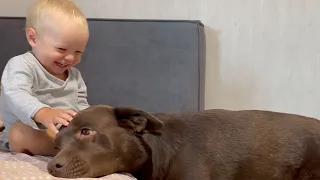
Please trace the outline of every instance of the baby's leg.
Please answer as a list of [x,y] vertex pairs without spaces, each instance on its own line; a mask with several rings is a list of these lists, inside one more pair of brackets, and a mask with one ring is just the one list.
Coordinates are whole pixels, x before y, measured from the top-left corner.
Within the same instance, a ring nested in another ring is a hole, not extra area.
[[23,153],[34,155],[52,156],[56,155],[56,151],[54,150],[53,139],[53,138],[49,136],[46,130],[37,130],[27,125],[26,125],[20,121],[17,121],[11,128],[9,132],[9,144],[11,148],[14,152],[18,152]]

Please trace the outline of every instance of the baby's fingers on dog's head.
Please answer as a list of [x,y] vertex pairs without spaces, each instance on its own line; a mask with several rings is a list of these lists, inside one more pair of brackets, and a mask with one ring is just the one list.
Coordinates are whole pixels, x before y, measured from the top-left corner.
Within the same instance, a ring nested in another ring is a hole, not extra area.
[[69,117],[67,116],[64,116],[60,117],[56,117],[54,121],[55,124],[59,124],[59,123],[65,126],[68,126],[69,125],[69,121],[71,121],[72,117],[71,119],[69,115]]
[[71,121],[73,119],[73,115],[72,115],[65,111],[62,112],[62,114],[61,112],[57,118],[61,118],[67,121]]
[[63,111],[65,112],[71,116],[74,117],[77,113],[72,110],[67,110]]

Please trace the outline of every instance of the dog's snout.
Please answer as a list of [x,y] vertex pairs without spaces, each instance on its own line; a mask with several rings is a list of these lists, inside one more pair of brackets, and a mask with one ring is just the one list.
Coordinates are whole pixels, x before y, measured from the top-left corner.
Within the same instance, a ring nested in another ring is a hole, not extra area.
[[47,169],[49,174],[53,174],[53,170],[52,169],[48,167]]

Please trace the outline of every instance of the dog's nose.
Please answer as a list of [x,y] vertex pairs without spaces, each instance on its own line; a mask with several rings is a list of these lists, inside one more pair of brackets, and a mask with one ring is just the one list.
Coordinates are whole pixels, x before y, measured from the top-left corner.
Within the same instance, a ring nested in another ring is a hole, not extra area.
[[57,169],[61,168],[65,165],[64,164],[60,163],[56,163],[55,166]]
[[57,161],[52,161],[48,163],[47,167],[48,173],[55,176],[56,175],[62,172],[63,170],[64,165],[65,167],[65,162],[63,160],[59,160]]

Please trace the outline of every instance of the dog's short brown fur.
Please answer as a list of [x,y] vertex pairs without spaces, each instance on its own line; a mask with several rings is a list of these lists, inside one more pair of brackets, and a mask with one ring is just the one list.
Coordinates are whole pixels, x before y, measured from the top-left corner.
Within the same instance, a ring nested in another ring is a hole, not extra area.
[[56,144],[60,151],[48,165],[48,172],[57,177],[98,177],[114,173],[130,173],[139,180],[165,179],[170,180],[295,180],[320,179],[320,122],[315,119],[296,115],[266,111],[250,110],[243,111],[211,110],[199,112],[189,112],[178,114],[151,114],[145,111],[133,108],[119,107],[114,108],[102,106],[93,106],[77,114],[70,125],[64,129],[57,135]]

